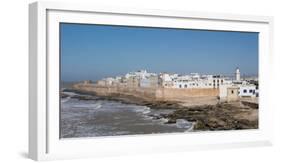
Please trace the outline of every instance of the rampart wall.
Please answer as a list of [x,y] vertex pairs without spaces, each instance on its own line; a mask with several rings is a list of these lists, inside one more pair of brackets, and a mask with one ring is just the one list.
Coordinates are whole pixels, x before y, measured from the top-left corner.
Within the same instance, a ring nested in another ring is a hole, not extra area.
[[137,97],[142,99],[172,101],[178,101],[187,100],[191,98],[206,97],[215,97],[219,96],[219,89],[207,88],[188,88],[184,89],[172,88],[146,88],[136,87],[114,86],[103,86],[92,84],[75,84],[73,87],[75,90],[92,93],[103,96],[120,95],[125,95]]

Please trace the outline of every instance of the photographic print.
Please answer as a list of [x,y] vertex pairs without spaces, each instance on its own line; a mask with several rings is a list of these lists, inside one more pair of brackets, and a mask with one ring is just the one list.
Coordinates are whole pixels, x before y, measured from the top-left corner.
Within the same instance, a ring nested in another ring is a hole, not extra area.
[[258,71],[258,32],[219,31],[190,29],[107,25],[60,23],[60,133],[60,138],[70,138],[151,134],[178,133],[230,130],[258,129],[259,88]]

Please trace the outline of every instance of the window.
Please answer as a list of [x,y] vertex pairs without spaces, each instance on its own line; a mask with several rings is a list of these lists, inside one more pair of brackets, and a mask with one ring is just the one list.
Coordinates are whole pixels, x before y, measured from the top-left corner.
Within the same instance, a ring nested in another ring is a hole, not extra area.
[[235,91],[231,90],[231,94],[234,94],[234,92]]
[[181,86],[183,85],[179,85],[179,88],[183,87]]
[[255,94],[255,90],[253,90],[253,94]]
[[244,88],[243,93],[247,93],[247,90],[245,89]]
[[221,80],[221,83],[223,83],[223,80]]
[[187,88],[187,85],[185,83],[184,87]]
[[249,90],[249,93],[252,93],[252,90]]

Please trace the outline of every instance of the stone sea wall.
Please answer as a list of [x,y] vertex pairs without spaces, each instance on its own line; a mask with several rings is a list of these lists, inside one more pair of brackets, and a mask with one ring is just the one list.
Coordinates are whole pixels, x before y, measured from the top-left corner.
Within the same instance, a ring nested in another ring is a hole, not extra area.
[[168,101],[181,101],[188,100],[191,98],[199,98],[210,97],[215,98],[219,95],[219,91],[218,89],[208,88],[200,88],[188,89],[166,88],[147,88],[135,87],[113,86],[103,86],[92,84],[82,84],[78,83],[78,84],[73,85],[73,89],[84,92],[93,93],[94,93],[101,96],[108,96],[117,95],[132,96],[146,100]]
[[215,98],[219,95],[219,91],[218,89],[208,88],[189,88],[185,89],[171,88],[160,88],[156,90],[156,97],[157,99],[168,100],[168,101],[171,100],[177,101],[178,100],[185,100],[193,98],[208,97],[215,97]]

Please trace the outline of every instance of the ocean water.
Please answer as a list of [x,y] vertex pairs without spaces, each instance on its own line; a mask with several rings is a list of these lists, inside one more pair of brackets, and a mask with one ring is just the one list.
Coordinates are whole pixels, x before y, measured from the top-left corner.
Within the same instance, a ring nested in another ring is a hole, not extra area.
[[127,135],[149,134],[164,133],[184,132],[189,131],[192,127],[192,123],[186,121],[182,119],[178,119],[176,123],[172,124],[164,124],[168,120],[164,118],[156,119],[154,117],[161,114],[167,114],[172,112],[175,110],[167,109],[155,109],[144,106],[140,106],[131,104],[125,104],[117,101],[99,100],[81,100],[72,97],[79,94],[71,92],[63,92],[68,94],[69,96],[61,99],[60,122],[60,132],[61,138],[90,137],[106,136]]

